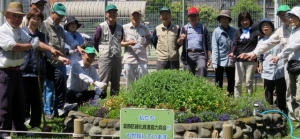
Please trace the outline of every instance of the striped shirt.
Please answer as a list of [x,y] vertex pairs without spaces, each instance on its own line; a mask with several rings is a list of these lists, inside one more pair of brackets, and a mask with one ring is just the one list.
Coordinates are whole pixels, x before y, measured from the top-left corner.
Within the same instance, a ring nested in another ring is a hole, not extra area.
[[5,22],[0,28],[0,68],[4,68],[20,66],[24,61],[24,52],[16,52],[12,51],[13,47],[18,43],[29,43],[31,40],[31,36],[30,36],[23,30],[19,27],[15,29],[10,26],[8,22]]

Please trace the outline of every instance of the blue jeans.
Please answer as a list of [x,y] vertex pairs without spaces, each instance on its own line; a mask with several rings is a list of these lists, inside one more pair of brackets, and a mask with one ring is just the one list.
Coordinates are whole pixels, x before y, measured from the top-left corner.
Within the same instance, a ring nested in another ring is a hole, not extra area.
[[[53,114],[57,113],[57,108],[62,106],[58,106],[57,99],[57,97],[61,97],[59,96],[55,96],[54,89],[56,87],[53,82],[53,80],[46,79],[44,83],[44,110],[45,114]],[[64,65],[62,66],[55,66],[56,69],[60,71],[64,75],[63,78],[63,82],[66,82],[66,66]],[[64,92],[67,92],[66,91],[66,86],[64,83]],[[64,93],[62,97],[64,100],[65,98],[65,93]],[[56,74],[54,73],[46,73],[49,74]],[[53,106],[53,108],[51,111],[51,106]],[[53,77],[56,79],[59,77]],[[56,75],[55,75],[53,76],[58,76]],[[64,102],[63,103],[64,105]]]

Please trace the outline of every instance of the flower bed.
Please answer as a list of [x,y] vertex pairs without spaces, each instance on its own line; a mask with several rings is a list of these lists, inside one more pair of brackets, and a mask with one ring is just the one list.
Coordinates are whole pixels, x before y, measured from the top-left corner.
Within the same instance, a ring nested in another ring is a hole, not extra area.
[[[174,111],[175,115],[175,121],[176,125],[174,129],[177,137],[208,137],[212,135],[213,131],[217,131],[222,136],[222,125],[225,121],[235,125],[234,130],[235,137],[238,138],[248,136],[249,138],[271,136],[285,136],[287,131],[285,127],[286,119],[277,114],[260,117],[253,117],[254,103],[259,104],[256,112],[260,112],[269,108],[268,105],[264,98],[265,97],[245,96],[238,99],[232,97],[228,97],[225,92],[221,89],[208,83],[205,78],[197,77],[187,72],[176,70],[163,70],[161,71],[151,73],[132,83],[130,89],[126,93],[123,89],[117,97],[109,97],[104,101],[97,102],[93,100],[87,103],[78,110],[93,117],[98,117],[96,122],[92,121],[93,126],[86,124],[85,127],[94,127],[97,131],[110,129],[112,134],[118,134],[116,127],[101,127],[96,128],[99,118],[119,119],[121,108],[139,108],[162,109],[170,109]],[[118,120],[105,120],[112,125],[119,126]],[[272,130],[274,126],[277,130]],[[271,125],[275,123],[277,125]]]

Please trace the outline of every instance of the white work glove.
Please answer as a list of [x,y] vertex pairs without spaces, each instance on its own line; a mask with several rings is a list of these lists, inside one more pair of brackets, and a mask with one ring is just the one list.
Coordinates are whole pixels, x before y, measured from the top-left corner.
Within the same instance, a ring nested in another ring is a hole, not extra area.
[[32,45],[33,49],[37,49],[35,48],[39,47],[39,42],[40,42],[38,37],[33,37],[30,43]]
[[141,45],[138,43],[133,46],[134,49],[138,49],[141,48]]
[[96,80],[94,84],[101,89],[104,89],[107,85],[108,84],[101,82],[97,81]]
[[97,94],[93,96],[95,97],[92,99],[97,100],[99,99],[99,95]]

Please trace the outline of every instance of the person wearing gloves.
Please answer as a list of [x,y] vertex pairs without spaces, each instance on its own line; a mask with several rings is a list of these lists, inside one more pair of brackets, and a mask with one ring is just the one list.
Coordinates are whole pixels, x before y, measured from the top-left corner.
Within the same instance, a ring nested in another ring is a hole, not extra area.
[[231,59],[230,60],[227,56],[231,51],[232,44],[235,31],[235,28],[232,27],[228,24],[230,23],[232,19],[230,16],[230,11],[228,10],[222,10],[217,18],[217,19],[221,25],[214,30],[212,37],[212,66],[215,70],[215,75],[217,84],[221,89],[223,86],[223,76],[224,70],[226,71],[227,81],[228,82],[227,91],[228,95],[233,95],[234,91],[234,81],[235,71],[234,64]]
[[153,45],[156,50],[157,59],[156,66],[156,70],[169,69],[179,69],[180,65],[179,60],[179,47],[180,47],[177,43],[177,39],[179,38],[180,32],[180,27],[177,25],[171,22],[171,20],[172,16],[171,11],[168,7],[162,7],[160,10],[160,19],[162,20],[162,24],[159,25],[154,28],[152,36],[152,41]]
[[[99,77],[94,66],[90,66],[93,62],[96,55],[96,50],[92,47],[94,46],[87,46],[82,54],[82,60],[74,63],[72,63],[72,67],[71,70],[70,75],[67,81],[67,86],[68,90],[67,97],[67,101],[70,103],[77,103],[78,106],[82,105],[82,103],[87,101],[91,99],[98,99],[101,94],[101,89],[105,88],[107,84],[100,81]],[[90,85],[95,85],[94,90],[88,90],[88,89]]]
[[[68,16],[65,21],[64,28],[74,39],[75,40],[77,40],[79,45],[82,45],[84,42],[84,40],[81,34],[78,32],[76,30],[81,27],[82,24],[78,22],[78,20],[73,16]],[[81,58],[80,54],[77,49],[73,50],[68,44],[65,44],[66,57],[72,62],[70,63],[76,62],[81,60]],[[68,79],[68,77],[70,72],[71,64],[67,65],[66,66],[66,73]]]
[[[286,85],[284,75],[284,60],[282,59],[280,60],[276,63],[270,62],[270,59],[274,56],[278,55],[282,50],[283,49],[283,45],[279,44],[275,46],[275,47],[263,54],[262,58],[258,61],[260,62],[259,67],[259,72],[261,72],[261,76],[264,80],[265,98],[267,102],[271,105],[273,105],[273,95],[274,89],[278,98],[276,102],[278,108],[284,112],[286,112],[286,99],[282,99],[282,98],[286,98]],[[265,36],[259,40],[258,45],[258,46],[265,41],[268,40],[271,35],[274,31],[275,29],[273,24],[271,20],[267,18],[263,18],[259,24],[259,28],[260,32]]]
[[[249,53],[244,53],[239,55],[241,56],[238,57],[246,59],[251,60],[257,56],[258,56],[273,48],[275,46],[279,44],[283,45],[285,49],[289,43],[289,37],[291,33],[291,27],[289,19],[286,18],[286,12],[290,11],[290,7],[287,5],[280,5],[278,8],[277,12],[277,16],[281,19],[279,20],[284,24],[276,30],[267,40],[262,43],[258,44],[258,47],[257,45],[256,49]],[[285,65],[284,71],[286,86],[286,100],[288,108],[288,115],[291,120],[296,120],[295,115],[293,112],[292,105],[292,99],[290,89],[290,80],[288,75],[287,66],[287,58],[284,59]]]
[[[31,49],[36,49],[40,46],[39,37],[32,37],[25,32],[20,28],[24,14],[23,11],[23,5],[19,2],[11,2],[8,6],[7,10],[2,11],[3,16],[5,17],[6,21],[0,28],[0,130],[12,130],[13,125],[15,130],[20,131],[26,131],[28,130],[24,123],[25,121],[25,99],[23,83],[22,74],[20,68],[24,61],[24,51]],[[6,138],[10,138],[10,132],[0,132],[0,136]]]
[[300,114],[299,116],[300,110],[300,65],[299,67],[300,61],[300,10],[300,6],[295,6],[292,10],[287,12],[286,16],[290,21],[292,28],[291,34],[289,38],[289,43],[286,48],[283,49],[282,52],[272,58],[270,61],[276,63],[280,60],[286,58],[284,57],[288,57],[288,62],[287,66],[288,74],[284,76],[289,76],[290,80],[290,87],[292,102],[292,112],[296,115],[294,115],[296,119],[298,122],[295,127],[295,128],[299,128],[300,126]]
[[148,63],[146,48],[151,42],[151,36],[147,27],[144,25],[140,23],[142,15],[141,10],[137,8],[133,8],[131,12],[131,17],[130,15],[131,22],[123,26],[124,31],[123,40],[120,44],[125,47],[125,52],[123,58],[124,67],[126,80],[126,88],[128,91],[129,85],[130,83],[138,79],[144,75],[148,73],[147,63]]
[[[183,45],[181,58],[183,65],[183,69],[188,71],[192,73],[197,76],[207,77],[207,66],[210,66],[211,62],[210,58],[211,50],[211,43],[210,36],[205,26],[199,22],[199,12],[197,8],[196,7],[192,7],[188,9],[188,17],[189,23],[182,27],[181,32],[180,38],[176,41],[179,45]],[[197,74],[196,71],[196,67],[197,69]]]

